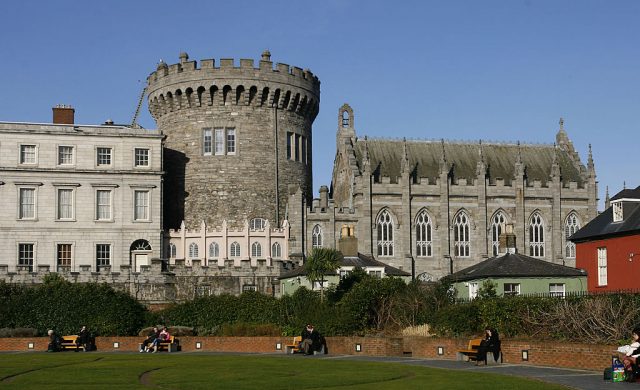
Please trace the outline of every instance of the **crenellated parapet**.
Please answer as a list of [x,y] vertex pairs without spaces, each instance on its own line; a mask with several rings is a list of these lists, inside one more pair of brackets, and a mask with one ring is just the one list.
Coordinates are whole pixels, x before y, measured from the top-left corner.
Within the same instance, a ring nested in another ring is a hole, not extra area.
[[213,59],[205,59],[200,62],[190,61],[186,53],[180,54],[180,62],[168,65],[162,61],[157,65],[157,70],[147,77],[149,110],[156,121],[167,113],[188,109],[205,109],[211,106],[236,106],[275,107],[313,118],[317,115],[319,108],[320,80],[309,70],[282,63],[273,64],[270,53],[266,50],[257,65],[253,59],[240,59],[238,64],[232,59],[220,59],[218,63]]

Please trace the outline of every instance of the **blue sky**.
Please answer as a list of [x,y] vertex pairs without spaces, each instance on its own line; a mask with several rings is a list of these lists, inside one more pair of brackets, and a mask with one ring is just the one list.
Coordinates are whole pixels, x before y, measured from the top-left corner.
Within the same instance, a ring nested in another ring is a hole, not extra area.
[[[50,122],[52,106],[59,103],[74,105],[78,124],[98,124],[110,118],[119,123],[130,123],[144,81],[160,59],[173,64],[183,50],[193,59],[220,58],[259,58],[263,49],[270,49],[274,61],[311,69],[321,80],[321,109],[314,125],[314,190],[330,182],[334,155],[338,108],[347,101],[354,109],[358,136],[511,141],[553,143],[560,116],[564,118],[567,132],[584,162],[591,142],[602,199],[607,185],[612,195],[621,189],[625,180],[628,188],[640,185],[636,153],[640,120],[640,1],[527,1],[410,1],[396,2],[339,0],[317,1],[106,1],[102,2],[57,0],[3,3],[0,27],[0,86],[0,121]],[[146,128],[156,128],[145,106],[139,121]]]

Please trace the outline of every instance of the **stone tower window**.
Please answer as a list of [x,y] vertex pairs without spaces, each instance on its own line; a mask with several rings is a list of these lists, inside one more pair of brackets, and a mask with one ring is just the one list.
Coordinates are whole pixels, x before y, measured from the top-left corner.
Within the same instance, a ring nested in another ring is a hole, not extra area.
[[199,249],[197,244],[195,243],[191,243],[189,246],[189,258],[195,259],[193,258],[198,258],[199,254]]
[[502,211],[498,211],[494,216],[491,221],[491,230],[492,250],[493,256],[497,256],[499,253],[499,237],[504,231],[506,221],[506,217]]
[[569,241],[569,237],[575,233],[580,229],[580,224],[577,216],[575,212],[571,212],[568,216],[565,223],[565,258],[576,258],[576,247],[573,242]]
[[250,222],[250,229],[253,230],[260,230],[265,228],[266,226],[266,220],[262,218],[252,218]]
[[169,255],[171,258],[175,258],[177,255],[177,249],[175,244],[171,243],[170,242],[169,249]]
[[213,133],[211,128],[206,128],[204,129],[203,130],[203,155],[212,155],[213,141]]
[[212,242],[209,246],[209,258],[218,258],[219,256],[219,246],[216,242]]
[[386,209],[378,216],[377,229],[377,239],[378,255],[386,257],[387,256],[394,256],[393,228],[393,221],[390,214]]
[[262,253],[261,244],[257,242],[253,242],[251,248],[251,257],[257,258],[262,256]]
[[240,249],[240,244],[237,242],[233,242],[230,246],[230,257],[240,257],[241,254]]
[[226,150],[227,154],[235,154],[236,152],[236,136],[235,129],[233,128],[228,128],[226,129],[227,135],[227,146]]
[[281,258],[282,255],[281,250],[281,245],[277,242],[276,242],[272,244],[271,251],[271,257],[274,258]]
[[454,224],[454,253],[456,257],[470,257],[470,226],[469,219],[466,213],[462,211],[455,217]]
[[529,232],[529,240],[530,256],[535,257],[544,257],[545,253],[544,228],[544,221],[542,217],[539,212],[534,212],[530,219]]
[[430,218],[426,211],[422,211],[418,216],[416,220],[416,255],[419,257],[432,257],[432,223]]
[[315,248],[321,248],[323,244],[323,234],[322,229],[320,225],[315,225],[312,230],[312,247]]
[[342,127],[349,127],[349,114],[346,110],[342,112]]

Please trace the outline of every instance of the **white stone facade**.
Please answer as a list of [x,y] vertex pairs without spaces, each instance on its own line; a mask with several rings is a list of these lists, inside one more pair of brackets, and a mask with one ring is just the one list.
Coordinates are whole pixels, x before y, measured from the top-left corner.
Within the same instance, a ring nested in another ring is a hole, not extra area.
[[120,271],[120,265],[132,266],[139,271],[140,265],[151,265],[151,258],[162,257],[162,215],[161,210],[162,174],[162,149],[163,135],[157,130],[134,129],[115,125],[93,126],[65,124],[8,123],[1,122],[0,127],[0,194],[3,206],[0,212],[0,265],[7,265],[8,272],[45,270],[54,271],[80,271],[80,267],[98,270],[98,256],[104,270]]

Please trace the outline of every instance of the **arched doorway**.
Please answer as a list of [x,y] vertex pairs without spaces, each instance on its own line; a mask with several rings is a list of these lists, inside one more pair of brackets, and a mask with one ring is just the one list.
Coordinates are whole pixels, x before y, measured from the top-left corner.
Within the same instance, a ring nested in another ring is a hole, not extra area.
[[152,251],[151,244],[150,246],[149,242],[143,239],[140,239],[133,242],[130,248],[130,260],[135,272],[140,272],[141,266],[146,265],[150,265],[150,258]]

